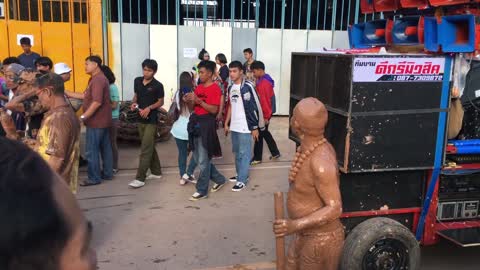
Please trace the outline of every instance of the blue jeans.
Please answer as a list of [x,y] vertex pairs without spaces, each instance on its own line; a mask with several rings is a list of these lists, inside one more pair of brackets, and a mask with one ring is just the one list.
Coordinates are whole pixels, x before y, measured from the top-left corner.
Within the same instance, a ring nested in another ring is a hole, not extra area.
[[231,135],[232,141],[232,150],[235,156],[235,164],[237,175],[237,181],[242,183],[247,184],[252,153],[252,137],[251,133],[240,133],[232,131]]
[[226,178],[221,174],[211,162],[211,160],[208,155],[208,153],[204,146],[203,146],[201,137],[195,137],[194,140],[194,145],[195,147],[193,153],[194,158],[200,169],[200,174],[196,186],[197,192],[203,195],[208,195],[209,181],[211,180],[217,184],[223,184],[226,182]]
[[178,162],[180,177],[182,177],[185,173],[190,176],[192,176],[197,165],[192,154],[192,158],[191,158],[187,170],[188,149],[188,140],[183,140],[175,138],[176,143],[178,150]]
[[[113,177],[113,164],[112,149],[111,145],[110,138],[109,128],[86,128],[86,154],[88,162],[88,180],[95,183],[100,183],[102,179],[111,180]],[[102,158],[103,172],[102,172],[100,164],[100,154]]]

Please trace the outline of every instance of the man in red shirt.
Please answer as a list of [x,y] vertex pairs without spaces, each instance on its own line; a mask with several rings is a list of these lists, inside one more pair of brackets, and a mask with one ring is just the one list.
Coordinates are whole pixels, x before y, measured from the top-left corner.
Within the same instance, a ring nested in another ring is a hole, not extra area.
[[265,66],[263,62],[259,61],[254,61],[250,67],[256,80],[256,90],[259,97],[265,123],[265,129],[260,131],[259,139],[254,143],[254,156],[250,165],[256,165],[262,162],[263,150],[263,140],[265,140],[271,153],[270,160],[276,160],[281,156],[275,141],[268,129],[272,115],[275,111],[275,104],[274,81],[270,76],[271,75],[265,73]]
[[200,169],[200,175],[196,185],[197,192],[195,192],[189,200],[194,201],[207,198],[208,194],[209,182],[211,180],[215,183],[210,192],[215,192],[222,188],[226,182],[226,178],[221,174],[211,162],[212,156],[219,156],[221,153],[220,143],[216,131],[216,118],[221,100],[221,89],[213,80],[216,64],[211,61],[201,61],[198,66],[198,71],[200,82],[195,91],[184,96],[184,100],[189,104],[194,113],[191,115],[188,126],[190,148],[193,149],[193,155]]

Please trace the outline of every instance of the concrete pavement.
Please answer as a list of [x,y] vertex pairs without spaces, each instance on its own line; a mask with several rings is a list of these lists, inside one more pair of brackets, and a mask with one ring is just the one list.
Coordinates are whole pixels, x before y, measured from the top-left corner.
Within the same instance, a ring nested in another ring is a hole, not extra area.
[[[130,189],[127,185],[135,176],[135,169],[138,163],[138,146],[122,146],[120,150],[120,172],[114,179],[98,186],[81,188],[77,197],[87,216],[94,224],[94,245],[98,252],[99,270],[153,270],[170,269],[175,270],[274,269],[275,243],[272,231],[273,209],[273,191],[288,191],[288,170],[295,148],[294,143],[288,140],[288,118],[274,118],[271,127],[283,156],[279,161],[273,162],[268,161],[251,169],[251,180],[247,189],[241,192],[230,191],[232,184],[226,185],[221,191],[211,194],[208,199],[190,203],[188,199],[195,190],[193,185],[178,186],[177,150],[173,140],[156,145],[164,169],[163,178],[147,182],[146,186],[137,190]],[[445,269],[469,270],[480,269],[479,248],[461,249],[446,242],[436,246],[423,248],[422,269],[430,270]],[[221,138],[224,157],[215,161],[222,173],[228,177],[235,174],[229,138]],[[268,160],[269,152],[265,150],[264,161]],[[86,177],[84,171],[80,177]]]

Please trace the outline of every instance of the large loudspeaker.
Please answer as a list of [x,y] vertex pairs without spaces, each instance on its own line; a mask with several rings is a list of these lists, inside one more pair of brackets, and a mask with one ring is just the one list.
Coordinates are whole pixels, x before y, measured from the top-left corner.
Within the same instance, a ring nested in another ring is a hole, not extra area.
[[440,51],[440,45],[438,39],[438,25],[437,18],[433,17],[425,17],[424,20],[424,46],[427,51],[436,52]]
[[451,16],[445,16],[438,19],[434,17],[425,18],[425,48],[429,51],[436,52],[440,51],[447,52],[473,52],[476,47],[476,28],[479,28],[475,24],[475,15],[453,15]]
[[374,10],[374,6],[373,1],[375,0],[361,0],[361,12],[367,14],[372,13],[376,10]]
[[415,8],[424,9],[428,8],[428,0],[400,0],[401,7],[404,8]]
[[442,47],[442,51],[447,52],[473,52],[475,49],[475,17],[472,15],[455,15],[453,16],[446,16],[442,17],[442,21],[439,25],[438,30],[438,36],[439,42]]
[[399,0],[374,0],[374,6],[375,12],[394,11],[398,9],[400,9],[400,4]]
[[[420,170],[433,167],[440,111],[445,109],[441,104],[442,94],[449,91],[443,89],[443,81],[411,81],[403,78],[410,78],[413,68],[420,68],[416,73],[435,73],[428,66],[444,63],[443,56],[407,55],[365,55],[306,53],[292,53],[291,63],[292,67],[291,80],[290,113],[301,98],[316,97],[326,105],[329,113],[325,135],[336,151],[336,156],[342,172],[364,172]],[[444,73],[441,67],[436,74]],[[398,72],[405,75],[390,75]],[[422,79],[424,74],[418,74]],[[406,180],[399,176],[399,180]]]
[[391,34],[392,36],[392,43],[398,45],[415,45],[423,43],[423,26],[424,22],[423,17],[419,16],[406,16],[408,17],[399,18],[394,22]]
[[443,6],[452,5],[468,3],[471,1],[469,0],[429,0],[430,4],[431,5],[436,7],[437,6]]
[[377,20],[368,22],[356,24],[349,28],[350,48],[368,48],[374,46],[381,46],[387,44],[385,36],[386,34],[386,20]]

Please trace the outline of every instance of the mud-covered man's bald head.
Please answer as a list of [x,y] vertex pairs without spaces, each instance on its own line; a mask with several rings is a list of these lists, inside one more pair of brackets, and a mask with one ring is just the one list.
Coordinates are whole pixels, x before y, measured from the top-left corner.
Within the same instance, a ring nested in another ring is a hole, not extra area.
[[293,114],[291,120],[291,126],[294,133],[301,138],[306,134],[313,136],[323,136],[326,125],[328,121],[328,112],[325,106],[322,102],[315,98],[311,97],[302,100],[294,107]]

